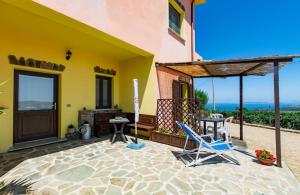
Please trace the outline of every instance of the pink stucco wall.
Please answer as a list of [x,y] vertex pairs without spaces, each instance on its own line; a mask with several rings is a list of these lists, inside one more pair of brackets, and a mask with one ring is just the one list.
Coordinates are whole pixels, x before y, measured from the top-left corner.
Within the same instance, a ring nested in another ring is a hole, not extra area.
[[159,88],[159,97],[162,99],[169,99],[173,98],[172,87],[173,80],[179,80],[180,76],[181,77],[189,78],[189,84],[193,85],[192,80],[192,78],[185,74],[174,71],[174,70],[163,67],[158,67],[157,69],[157,73]]
[[184,61],[191,60],[191,0],[181,0],[185,8],[185,33],[183,36],[185,41],[183,42],[178,39],[168,31],[168,0],[71,0],[36,0],[34,1],[77,20],[100,30],[152,53],[155,55],[155,61],[162,62]]

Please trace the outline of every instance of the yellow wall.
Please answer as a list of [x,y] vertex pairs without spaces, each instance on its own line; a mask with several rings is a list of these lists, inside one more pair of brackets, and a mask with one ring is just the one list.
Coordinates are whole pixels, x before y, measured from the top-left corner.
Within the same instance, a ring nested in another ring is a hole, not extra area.
[[[58,135],[61,139],[65,136],[68,124],[78,125],[78,111],[85,107],[88,109],[95,109],[96,100],[95,77],[94,66],[99,66],[116,70],[117,74],[113,78],[113,100],[112,105],[118,104],[125,112],[133,112],[133,88],[132,79],[137,78],[139,81],[139,94],[142,114],[155,114],[156,106],[156,101],[158,88],[154,60],[151,54],[102,32],[64,16],[42,7],[32,7],[42,10],[32,10],[40,13],[34,14],[7,4],[0,1],[0,26],[3,27],[0,32],[0,82],[8,79],[8,83],[0,89],[6,93],[0,95],[0,106],[8,107],[6,114],[0,116],[0,152],[7,151],[13,144],[13,102],[14,70],[26,70],[59,75],[59,98],[58,107],[59,111],[58,122],[59,122]],[[62,72],[27,67],[9,64],[8,59],[8,55],[14,55],[18,57],[32,58],[38,60],[48,61],[53,63],[66,65],[66,69]],[[73,54],[69,62],[65,58],[66,48],[70,48]],[[48,20],[49,18],[58,20],[56,21]],[[24,7],[31,5],[24,3]],[[68,107],[69,103],[72,107]]]
[[188,84],[187,83],[183,83],[182,86],[182,92],[183,96],[182,94],[183,98],[188,98]]
[[[112,59],[107,59],[107,58],[95,55],[89,52],[82,51],[76,48],[72,49],[73,56],[70,61],[65,60],[65,48],[61,45],[34,39],[33,37],[27,36],[22,37],[10,34],[0,34],[1,49],[0,52],[0,81],[9,80],[7,84],[3,87],[0,90],[6,92],[0,96],[0,102],[2,106],[8,107],[5,115],[0,115],[0,151],[6,151],[13,142],[13,94],[14,70],[19,69],[40,72],[50,73],[59,75],[59,137],[64,137],[68,125],[71,124],[77,125],[78,111],[84,107],[88,109],[95,109],[95,79],[96,75],[93,68],[96,64],[104,68],[112,68],[117,71],[117,75],[113,77],[113,104],[119,104],[119,83],[120,71],[118,63]],[[21,57],[37,59],[65,65],[66,69],[62,72],[31,68],[9,64],[7,56],[11,54]],[[71,107],[67,107],[67,104],[71,104]]]
[[[5,115],[0,115],[0,152],[3,152],[13,145],[13,102],[14,70],[24,70],[47,73],[56,74],[59,76],[59,137],[64,138],[69,124],[73,124],[77,127],[78,111],[85,107],[88,109],[95,109],[95,80],[96,74],[93,67],[97,65],[102,67],[115,69],[118,73],[113,78],[113,100],[112,105],[118,104],[121,109],[125,112],[133,112],[133,79],[137,78],[139,82],[139,92],[141,111],[142,114],[155,114],[156,110],[157,86],[157,81],[155,67],[153,57],[138,57],[120,62],[108,57],[94,53],[90,51],[86,51],[75,48],[71,49],[73,54],[69,62],[65,58],[65,52],[66,48],[58,43],[49,42],[37,39],[35,37],[23,35],[17,35],[13,33],[8,34],[0,33],[1,50],[0,51],[0,81],[9,80],[7,84],[0,89],[6,92],[0,96],[0,106],[8,107]],[[66,69],[62,72],[32,68],[9,64],[7,56],[11,54],[18,57],[32,58],[38,60],[42,60],[65,65]],[[69,103],[72,107],[66,107]]]
[[134,112],[133,99],[133,79],[138,79],[139,89],[140,113],[145,114],[156,115],[156,104],[158,87],[156,71],[153,57],[143,58],[145,57],[138,57],[136,58],[121,62],[120,67],[120,73],[121,71],[120,80],[120,104],[122,109],[126,112]]

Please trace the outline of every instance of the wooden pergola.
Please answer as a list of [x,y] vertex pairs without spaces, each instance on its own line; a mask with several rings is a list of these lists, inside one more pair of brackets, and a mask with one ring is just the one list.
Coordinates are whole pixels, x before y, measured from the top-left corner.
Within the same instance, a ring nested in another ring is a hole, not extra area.
[[189,62],[169,63],[156,63],[156,66],[166,67],[175,71],[180,72],[195,78],[220,77],[220,78],[231,77],[240,77],[240,117],[240,139],[243,140],[243,76],[264,76],[270,73],[274,73],[274,96],[275,118],[275,128],[276,150],[277,166],[282,167],[281,152],[280,122],[280,108],[279,103],[280,99],[279,94],[279,69],[285,65],[293,61],[294,58],[299,58],[299,55],[290,55],[288,56],[272,56],[252,58],[221,60],[193,61]]

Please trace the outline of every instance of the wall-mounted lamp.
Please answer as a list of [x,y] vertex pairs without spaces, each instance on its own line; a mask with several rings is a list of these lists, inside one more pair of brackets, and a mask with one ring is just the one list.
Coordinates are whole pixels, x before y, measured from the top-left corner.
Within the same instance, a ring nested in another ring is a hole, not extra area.
[[66,53],[66,60],[69,60],[71,58],[72,54],[73,53],[69,50],[67,50]]

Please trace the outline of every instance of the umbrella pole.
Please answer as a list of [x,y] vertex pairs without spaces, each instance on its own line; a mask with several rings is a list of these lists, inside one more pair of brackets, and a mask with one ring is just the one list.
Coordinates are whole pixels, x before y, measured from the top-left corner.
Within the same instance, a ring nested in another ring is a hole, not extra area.
[[137,144],[138,143],[137,136],[137,123],[135,121],[135,143]]

